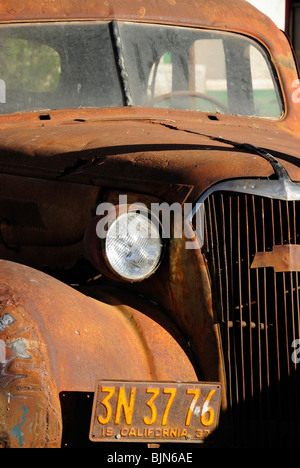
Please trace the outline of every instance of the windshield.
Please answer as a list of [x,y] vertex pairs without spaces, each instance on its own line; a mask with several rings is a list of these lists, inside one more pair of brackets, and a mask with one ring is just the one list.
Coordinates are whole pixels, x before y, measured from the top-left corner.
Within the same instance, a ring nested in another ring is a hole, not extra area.
[[83,107],[113,107],[127,105],[181,109],[218,113],[276,118],[282,115],[283,110],[278,84],[268,56],[264,49],[254,41],[237,34],[180,27],[129,23],[72,22],[67,23],[0,26],[0,114],[37,110],[69,109]]
[[0,92],[0,113],[8,113],[22,111],[87,107],[123,106],[123,96],[108,23],[57,23],[55,24],[37,24],[17,26],[4,26],[0,28],[0,79],[2,83],[2,92]]

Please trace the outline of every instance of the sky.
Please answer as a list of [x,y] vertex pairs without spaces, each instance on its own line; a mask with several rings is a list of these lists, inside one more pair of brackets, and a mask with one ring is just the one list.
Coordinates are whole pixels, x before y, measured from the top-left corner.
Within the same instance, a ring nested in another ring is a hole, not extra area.
[[285,0],[246,0],[267,15],[269,16],[280,29],[284,29],[285,21]]

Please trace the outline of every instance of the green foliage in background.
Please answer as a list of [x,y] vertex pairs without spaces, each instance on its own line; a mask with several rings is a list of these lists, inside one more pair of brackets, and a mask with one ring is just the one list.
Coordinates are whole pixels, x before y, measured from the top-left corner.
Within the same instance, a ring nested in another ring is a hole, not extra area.
[[57,87],[59,82],[61,66],[59,53],[52,48],[46,45],[36,42],[23,39],[13,38],[8,38],[0,41],[0,79],[4,80],[6,85],[6,90],[17,90],[37,93],[54,91]]

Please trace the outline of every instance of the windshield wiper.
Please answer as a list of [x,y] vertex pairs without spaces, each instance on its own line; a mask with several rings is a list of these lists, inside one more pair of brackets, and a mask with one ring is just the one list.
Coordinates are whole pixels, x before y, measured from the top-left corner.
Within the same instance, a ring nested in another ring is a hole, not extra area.
[[257,146],[247,143],[241,143],[235,142],[218,137],[214,137],[211,139],[221,142],[235,146],[233,147],[249,150],[253,153],[258,155],[262,157],[270,163],[279,181],[280,180],[290,180],[289,176],[283,165],[268,151],[260,147],[255,147]]
[[270,163],[278,179],[283,181],[285,180],[290,181],[290,178],[286,170],[282,164],[268,151],[263,148],[247,143],[241,143],[213,136],[191,130],[179,128],[173,125],[162,123],[164,122],[158,122],[162,125],[172,130],[181,131],[189,133],[206,137],[212,140],[227,144],[239,149],[248,151],[253,154],[256,154],[262,157]]

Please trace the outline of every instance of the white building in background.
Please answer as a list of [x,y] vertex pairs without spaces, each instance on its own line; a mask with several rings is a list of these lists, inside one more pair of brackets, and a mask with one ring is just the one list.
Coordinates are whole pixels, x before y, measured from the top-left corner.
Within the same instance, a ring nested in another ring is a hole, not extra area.
[[280,29],[284,30],[285,26],[285,0],[246,0],[250,3],[265,14],[270,17],[273,21]]

